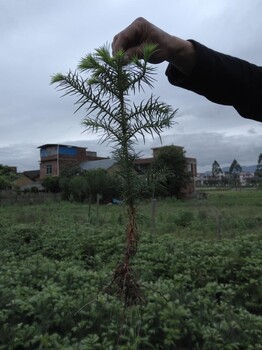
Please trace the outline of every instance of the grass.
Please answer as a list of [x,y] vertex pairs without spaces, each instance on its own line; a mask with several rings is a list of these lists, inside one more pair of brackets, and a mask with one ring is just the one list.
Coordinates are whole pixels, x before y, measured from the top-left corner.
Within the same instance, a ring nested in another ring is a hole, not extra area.
[[173,198],[157,201],[155,227],[151,228],[151,202],[139,203],[139,222],[140,240],[137,254],[133,262],[133,268],[141,286],[143,303],[125,311],[119,298],[104,292],[112,279],[112,273],[123,255],[125,214],[121,206],[108,205],[91,207],[90,216],[88,205],[66,202],[37,205],[0,207],[0,247],[1,251],[0,272],[0,323],[1,331],[0,350],[48,349],[57,350],[121,349],[208,350],[220,349],[235,350],[260,350],[262,341],[262,214],[261,209],[262,191],[209,191],[207,200],[178,201]]

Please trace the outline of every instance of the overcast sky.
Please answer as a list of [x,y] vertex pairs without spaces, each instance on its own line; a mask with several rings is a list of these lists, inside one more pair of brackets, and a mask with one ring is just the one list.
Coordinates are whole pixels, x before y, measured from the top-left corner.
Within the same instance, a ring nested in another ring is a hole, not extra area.
[[[50,77],[57,72],[67,73],[69,69],[74,70],[81,58],[106,43],[110,44],[114,36],[137,17],[142,16],[168,32],[185,39],[194,39],[214,49],[249,61],[262,66],[262,45],[261,41],[262,25],[262,0],[160,0],[94,0],[0,0],[0,28],[1,44],[0,67],[1,74],[0,95],[0,164],[18,167],[18,171],[39,169],[39,146],[48,143],[56,143],[84,146],[102,156],[110,156],[108,147],[98,144],[98,136],[84,133],[81,121],[84,116],[84,111],[74,114],[75,107],[72,98],[63,97],[50,82]],[[170,85],[165,76],[166,63],[157,66],[157,80],[153,93],[163,101],[179,109],[177,123],[163,135],[163,145],[173,144],[185,147],[187,157],[197,157],[199,171],[210,170],[215,158],[222,166],[230,165],[235,157],[241,165],[256,164],[259,155],[262,151],[262,124],[242,117],[231,107],[219,106],[198,95]],[[142,151],[145,156],[151,156],[151,148],[160,146],[159,140],[148,139],[145,145],[139,143],[137,150]]]

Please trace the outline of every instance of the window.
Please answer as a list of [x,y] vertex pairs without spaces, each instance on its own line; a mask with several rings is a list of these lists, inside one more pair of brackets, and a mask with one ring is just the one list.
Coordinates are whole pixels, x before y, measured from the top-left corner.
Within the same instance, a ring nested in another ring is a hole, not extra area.
[[52,166],[53,165],[49,164],[47,165],[46,166],[46,174],[48,175],[52,175]]

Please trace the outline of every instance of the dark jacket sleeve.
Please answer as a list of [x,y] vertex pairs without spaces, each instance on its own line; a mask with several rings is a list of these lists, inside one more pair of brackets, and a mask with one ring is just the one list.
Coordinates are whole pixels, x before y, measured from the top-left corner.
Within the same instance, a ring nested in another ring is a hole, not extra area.
[[213,102],[225,105],[230,105],[234,107],[241,116],[262,122],[262,68],[240,59],[214,51],[195,41],[190,40],[196,49],[197,57],[196,64],[189,77],[184,76],[174,65],[170,64],[166,70],[166,74],[170,83],[177,86],[193,91],[204,96]]

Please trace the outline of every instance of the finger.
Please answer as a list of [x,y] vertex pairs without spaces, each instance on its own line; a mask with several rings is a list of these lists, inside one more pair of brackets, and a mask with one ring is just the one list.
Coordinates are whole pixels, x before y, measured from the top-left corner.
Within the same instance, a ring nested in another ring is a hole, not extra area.
[[131,36],[130,33],[123,31],[115,36],[112,43],[112,51],[114,55],[118,50],[123,50],[125,51],[135,46],[134,41]]
[[143,54],[143,50],[141,44],[140,46],[132,47],[126,50],[125,53],[125,61],[129,61],[133,59],[131,58],[137,57],[138,59],[142,59],[144,58]]
[[132,47],[142,42],[141,37],[141,27],[140,23],[141,19],[137,19],[133,22],[127,27],[113,38],[112,47],[112,51],[114,55],[118,50],[127,50]]
[[116,47],[120,46],[118,44],[117,46],[118,35],[115,35],[112,42],[111,46],[112,50],[112,53],[114,56],[117,50]]

